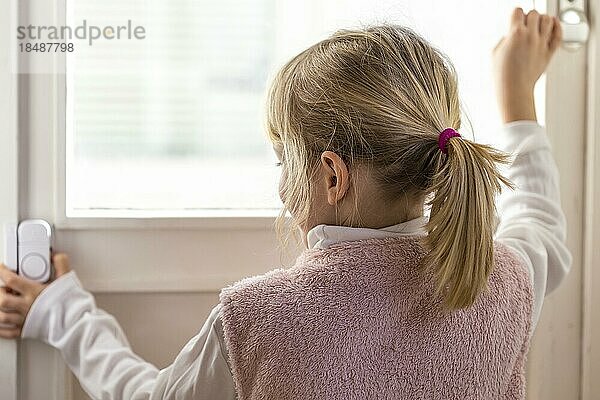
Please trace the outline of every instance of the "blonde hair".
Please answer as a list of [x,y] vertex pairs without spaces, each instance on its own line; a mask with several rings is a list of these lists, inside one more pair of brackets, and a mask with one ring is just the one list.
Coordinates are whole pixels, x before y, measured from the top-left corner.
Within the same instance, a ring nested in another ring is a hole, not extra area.
[[[427,251],[423,263],[424,270],[433,272],[437,295],[442,296],[448,309],[469,307],[485,288],[493,266],[493,235],[495,228],[495,196],[501,189],[501,182],[512,188],[512,184],[498,172],[496,163],[508,163],[508,155],[488,146],[462,138],[448,139],[446,155],[438,148],[438,134],[448,126],[458,130],[462,124],[456,72],[453,65],[445,55],[408,27],[387,24],[354,30],[344,29],[305,50],[286,63],[275,76],[268,93],[266,126],[270,141],[281,146],[286,178],[280,193],[284,199],[284,207],[276,221],[276,229],[280,238],[285,235],[285,244],[301,224],[307,221],[311,211],[311,176],[320,162],[320,154],[326,150],[334,151],[348,164],[351,180],[356,178],[358,163],[367,167],[385,198],[406,201],[425,200],[429,195],[430,217],[422,243]],[[284,231],[286,213],[293,210],[294,219],[288,230]]]

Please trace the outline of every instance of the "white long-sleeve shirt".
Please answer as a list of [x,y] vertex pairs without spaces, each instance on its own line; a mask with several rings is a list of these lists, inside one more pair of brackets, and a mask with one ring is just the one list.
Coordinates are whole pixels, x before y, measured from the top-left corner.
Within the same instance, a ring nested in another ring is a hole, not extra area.
[[[224,344],[219,305],[215,306],[198,334],[187,343],[169,367],[159,370],[133,353],[121,328],[114,317],[97,308],[92,294],[83,289],[74,270],[50,284],[40,295],[31,307],[22,331],[22,337],[39,339],[60,350],[66,362],[77,377],[85,391],[94,399],[189,399],[212,400],[236,398],[233,380],[227,361],[227,350]],[[500,219],[495,239],[506,244],[521,256],[529,271],[534,288],[533,327],[538,321],[544,297],[558,286],[570,269],[571,256],[565,245],[566,223],[560,204],[557,169],[544,128],[535,121],[515,121],[503,125],[494,146],[517,155],[505,174],[517,185],[517,190],[504,192],[497,201]],[[318,225],[308,232],[307,241],[309,248],[326,248],[332,244],[341,241],[422,233],[427,217],[420,217],[403,223],[379,229]]]

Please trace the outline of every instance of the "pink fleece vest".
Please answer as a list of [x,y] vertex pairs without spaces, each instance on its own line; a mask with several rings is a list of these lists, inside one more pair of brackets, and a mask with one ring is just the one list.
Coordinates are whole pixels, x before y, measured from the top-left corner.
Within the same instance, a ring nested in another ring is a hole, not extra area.
[[489,279],[489,288],[470,308],[443,315],[440,301],[433,298],[433,284],[431,278],[419,273],[419,265],[424,253],[417,236],[367,239],[337,243],[326,249],[306,249],[298,257],[294,265],[287,269],[275,269],[263,275],[245,278],[221,290],[223,332],[238,399],[328,399],[524,399],[526,390],[524,373],[530,335],[533,291],[526,267],[519,257],[504,245],[497,243],[495,249],[495,268]]

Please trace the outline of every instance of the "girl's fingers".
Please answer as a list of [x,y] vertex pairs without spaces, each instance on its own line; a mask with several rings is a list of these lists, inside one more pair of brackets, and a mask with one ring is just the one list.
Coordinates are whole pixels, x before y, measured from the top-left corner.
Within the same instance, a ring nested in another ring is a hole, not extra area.
[[0,290],[0,311],[18,311],[24,313],[27,309],[26,300],[22,297],[8,292],[9,289],[3,286]]
[[550,42],[549,43],[549,48],[552,52],[553,51],[559,46],[562,41],[562,27],[560,21],[558,17],[554,17],[554,21],[552,33]]
[[14,272],[6,267],[4,264],[0,264],[0,280],[2,280],[6,286],[20,293],[26,293],[31,286],[30,282],[23,278],[19,276]]
[[37,297],[38,294],[43,290],[44,286],[41,284],[18,275],[13,271],[7,268],[4,264],[0,264],[0,280],[2,280],[7,287],[17,292],[22,295]]
[[529,12],[526,17],[526,24],[529,30],[537,34],[539,31],[539,22],[540,16],[538,12],[534,9]]
[[522,8],[518,7],[513,10],[511,17],[511,25],[512,27],[523,26],[525,25],[525,15]]
[[25,319],[23,315],[18,313],[10,312],[6,312],[0,311],[0,324],[5,324],[14,325],[17,327],[19,327],[23,325]]
[[540,17],[540,34],[545,38],[549,39],[553,28],[553,18],[549,15],[545,14]]
[[19,338],[21,334],[21,328],[17,328],[17,327],[12,328],[4,327],[0,326],[0,338],[8,339],[12,339]]
[[68,257],[66,253],[56,253],[52,255],[52,262],[54,266],[56,277],[57,278],[67,273],[71,270]]

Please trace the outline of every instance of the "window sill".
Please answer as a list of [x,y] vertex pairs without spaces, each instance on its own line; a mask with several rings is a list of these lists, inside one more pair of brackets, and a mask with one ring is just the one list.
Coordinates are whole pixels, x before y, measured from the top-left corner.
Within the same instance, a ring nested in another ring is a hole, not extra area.
[[58,215],[54,218],[54,227],[58,229],[68,229],[72,230],[83,229],[166,229],[171,228],[197,230],[269,230],[273,229],[275,219],[280,210],[251,210],[247,213],[243,210],[233,210],[228,213],[224,210],[205,212],[201,210],[186,212],[181,211],[179,217],[169,216],[149,215],[147,211],[141,212],[137,216],[134,210],[122,210],[122,216],[118,216],[117,210],[103,210],[105,213],[97,212],[93,215],[69,217]]

